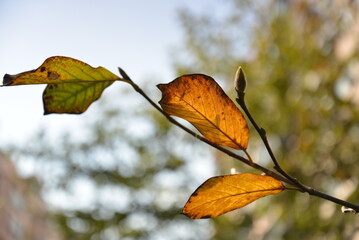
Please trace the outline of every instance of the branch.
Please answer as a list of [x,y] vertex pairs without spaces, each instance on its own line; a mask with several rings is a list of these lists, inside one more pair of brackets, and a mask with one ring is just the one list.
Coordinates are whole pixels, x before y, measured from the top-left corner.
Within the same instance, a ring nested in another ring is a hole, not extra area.
[[316,196],[320,198],[325,199],[338,204],[352,209],[359,213],[359,205],[354,204],[334,197],[318,191],[310,187],[304,185],[295,178],[290,175],[282,169],[275,156],[270,146],[267,138],[265,129],[260,128],[250,113],[245,103],[244,97],[245,95],[244,91],[246,84],[246,80],[243,72],[240,66],[236,73],[235,80],[235,89],[237,93],[238,97],[236,100],[245,113],[252,124],[260,136],[274,164],[274,169],[278,171],[284,178],[288,180],[287,182],[293,186],[297,187],[300,191],[308,193],[309,195]]
[[272,160],[275,166],[274,167],[279,173],[289,180],[291,184],[303,190],[303,191],[307,191],[307,188],[303,185],[296,179],[292,177],[283,170],[279,164],[270,146],[267,138],[265,129],[259,127],[251,115],[245,104],[244,97],[245,94],[243,92],[240,94],[238,94],[238,98],[236,100],[243,110],[258,133],[260,136]]
[[[259,128],[257,124],[249,112],[245,104],[244,99],[244,89],[245,85],[241,84],[237,85],[242,89],[242,94],[237,100],[237,101],[243,109],[261,137],[275,165],[275,168],[280,174],[272,171],[243,157],[238,155],[227,149],[211,142],[186,127],[177,121],[172,117],[162,110],[162,108],[153,101],[138,85],[134,83],[128,75],[119,67],[119,71],[122,76],[134,89],[137,92],[142,96],[157,110],[163,115],[172,123],[188,133],[201,141],[234,158],[242,162],[247,165],[252,167],[276,179],[296,187],[298,187],[293,190],[296,190],[310,194],[310,195],[319,197],[349,208],[353,209],[355,212],[359,212],[359,205],[353,204],[334,197],[318,191],[312,188],[306,186],[302,184],[296,179],[292,177],[288,174],[281,168],[272,151],[267,139],[265,130],[263,128]],[[241,76],[239,77],[244,77],[243,73]]]
[[163,115],[173,124],[179,127],[186,132],[203,142],[232,157],[242,162],[247,165],[252,167],[278,180],[291,184],[291,182],[284,177],[262,166],[252,162],[252,161],[245,158],[223,147],[213,143],[208,140],[200,135],[194,132],[177,121],[172,117],[162,110],[162,108],[154,102],[149,97],[138,85],[134,83],[128,75],[119,67],[119,71],[122,76],[134,89],[137,92],[141,95],[157,110]]

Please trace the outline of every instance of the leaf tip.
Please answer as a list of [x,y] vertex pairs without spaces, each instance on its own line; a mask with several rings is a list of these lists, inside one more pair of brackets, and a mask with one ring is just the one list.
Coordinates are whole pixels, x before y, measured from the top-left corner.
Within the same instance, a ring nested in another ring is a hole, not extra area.
[[216,217],[216,216],[209,214],[195,214],[187,211],[183,209],[181,213],[183,215],[191,219],[205,219],[212,218]]
[[166,88],[167,84],[157,84],[157,86],[156,84],[157,88],[163,92]]
[[0,86],[6,86],[11,85],[12,82],[15,77],[14,75],[6,74],[5,74],[3,78],[3,84]]
[[20,77],[25,74],[30,73],[36,72],[36,69],[28,71],[27,71],[17,74],[12,75],[10,74],[5,74],[3,78],[3,84],[2,86],[18,85],[20,84],[16,82],[18,78],[19,77]]
[[48,110],[49,109],[44,108],[43,116],[44,114],[44,116],[54,113]]
[[194,219],[201,219],[195,216],[197,215],[194,215],[184,209],[183,209],[181,213],[183,215],[187,217],[187,218]]

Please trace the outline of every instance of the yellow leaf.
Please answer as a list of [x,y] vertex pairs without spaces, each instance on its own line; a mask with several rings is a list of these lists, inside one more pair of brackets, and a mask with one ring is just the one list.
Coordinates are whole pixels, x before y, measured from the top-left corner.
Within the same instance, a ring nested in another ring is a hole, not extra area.
[[46,59],[42,65],[38,68],[34,70],[28,71],[14,75],[7,74],[4,76],[3,83],[4,86],[22,85],[35,84],[41,84],[64,83],[77,82],[81,81],[86,82],[93,82],[113,80],[120,80],[120,78],[106,69],[102,67],[94,68],[87,64],[78,60],[72,58],[60,56],[55,56]]
[[248,144],[249,130],[245,119],[240,111],[215,81],[214,79],[208,76],[200,74],[193,74],[189,75],[185,75],[176,79],[168,84],[159,84],[158,87],[162,92],[162,98],[159,103],[167,114],[173,115],[185,119],[195,126],[204,137],[215,144],[221,145],[243,150],[247,148]]
[[116,80],[123,80],[105,68],[101,67],[94,68],[87,64],[78,60],[68,57],[56,56],[49,58],[37,69],[14,75],[6,74],[4,77],[3,82],[4,86],[35,84],[48,84],[43,94],[44,114],[55,113],[66,113],[79,114],[87,110],[91,103],[95,101],[101,96],[102,92]]
[[204,182],[191,196],[187,202],[182,212],[184,214],[188,217],[193,219],[208,218],[213,218],[233,210],[243,207],[260,198],[270,195],[279,193],[285,189],[284,185],[279,181],[269,176],[265,176],[249,173],[240,174],[221,176],[211,178]]

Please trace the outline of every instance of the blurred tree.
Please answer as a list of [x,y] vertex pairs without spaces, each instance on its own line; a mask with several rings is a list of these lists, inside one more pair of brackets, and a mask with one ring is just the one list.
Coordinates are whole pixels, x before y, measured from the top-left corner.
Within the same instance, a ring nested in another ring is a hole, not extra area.
[[[359,224],[354,215],[345,215],[340,212],[340,207],[326,201],[295,192],[287,192],[260,200],[242,209],[211,220],[190,221],[178,213],[191,192],[205,179],[196,176],[196,170],[213,161],[206,146],[187,136],[137,100],[140,96],[131,92],[120,92],[120,98],[105,99],[92,114],[90,124],[80,129],[82,134],[69,133],[52,144],[46,133],[41,134],[20,151],[18,159],[32,159],[36,164],[36,174],[44,180],[44,194],[48,199],[60,196],[59,191],[70,195],[82,188],[89,188],[94,191],[88,195],[89,204],[83,206],[78,202],[63,203],[66,207],[56,210],[54,217],[63,231],[65,239],[291,239],[354,239],[359,236]],[[248,84],[246,97],[249,108],[259,124],[267,130],[271,142],[283,168],[306,184],[336,196],[356,202],[359,196],[359,192],[355,187],[358,182],[358,167],[355,163],[359,154],[359,64],[358,47],[359,32],[358,3],[354,1],[240,1],[217,1],[225,11],[220,14],[181,11],[180,18],[187,38],[182,51],[178,51],[175,67],[179,74],[201,72],[214,76],[222,85],[229,87],[236,69],[240,63],[247,74]],[[251,131],[249,151],[256,162],[271,167],[271,163],[254,131]],[[218,165],[217,174],[221,171],[227,173],[232,166],[241,172],[251,170],[214,151]],[[229,90],[230,95],[234,96],[234,90]]]
[[[237,1],[217,1],[227,8],[225,13],[218,17],[209,11],[205,13],[193,12],[183,9],[180,15],[186,38],[186,42],[175,65],[179,74],[191,72],[201,72],[212,75],[224,85],[230,86],[236,68],[241,64],[248,79],[246,99],[247,105],[259,124],[266,129],[276,154],[283,168],[306,184],[338,197],[358,203],[359,191],[356,187],[358,182],[359,168],[357,163],[359,154],[359,28],[358,1]],[[214,239],[359,239],[358,222],[354,216],[341,214],[340,206],[296,192],[286,192],[274,197],[258,201],[248,208],[215,219],[216,227]],[[273,167],[253,129],[250,137],[249,152],[255,152],[254,161]],[[228,169],[228,161],[225,156],[218,155],[218,163]],[[240,171],[247,169],[239,166]]]
[[[24,147],[13,146],[13,157],[23,165],[34,165],[33,174],[42,179],[44,198],[55,205],[49,208],[65,239],[157,239],[209,239],[212,234],[210,221],[194,222],[180,213],[191,192],[204,180],[195,175],[198,170],[193,169],[192,162],[203,158],[210,166],[211,157],[208,151],[199,151],[202,145],[176,128],[170,128],[170,123],[156,112],[136,93],[125,84],[121,83],[124,88],[112,95],[105,96],[86,113],[89,120],[73,132],[65,132],[61,138],[55,140],[45,129]],[[150,87],[155,92],[155,86]]]

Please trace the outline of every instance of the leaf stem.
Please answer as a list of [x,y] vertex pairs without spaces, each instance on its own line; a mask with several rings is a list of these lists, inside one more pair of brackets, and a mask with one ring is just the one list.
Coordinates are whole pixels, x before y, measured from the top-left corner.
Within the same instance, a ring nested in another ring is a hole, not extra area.
[[253,168],[254,163],[250,155],[246,150],[247,149],[243,149],[243,151],[246,155],[248,158],[250,164]]

